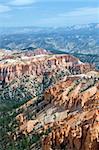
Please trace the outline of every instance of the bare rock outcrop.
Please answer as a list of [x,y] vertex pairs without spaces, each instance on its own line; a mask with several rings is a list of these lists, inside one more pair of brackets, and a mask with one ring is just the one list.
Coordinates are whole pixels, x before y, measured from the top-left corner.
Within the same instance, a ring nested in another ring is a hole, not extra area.
[[46,147],[48,150],[52,149],[52,150],[56,149],[63,150],[61,149],[74,150],[98,150],[99,148],[99,86],[98,88],[99,82],[97,82],[91,85],[91,79],[87,79],[91,86],[87,87],[87,84],[89,83],[85,83],[84,78],[81,82],[79,79],[77,83],[77,78],[72,77],[62,81],[53,86],[46,90],[45,95],[45,100],[51,102],[53,105],[58,106],[61,108],[66,109],[68,110],[67,115],[67,117],[61,121],[55,123],[53,126],[51,133],[42,140],[42,144],[43,150],[46,150]]
[[0,81],[3,83],[7,83],[14,79],[15,77],[19,77],[25,74],[39,75],[43,74],[43,73],[48,71],[46,70],[50,70],[50,73],[53,69],[54,70],[57,68],[62,68],[67,69],[72,73],[70,74],[75,74],[84,73],[92,70],[93,68],[93,66],[89,64],[79,63],[79,59],[76,58],[72,56],[68,55],[55,55],[49,56],[51,55],[46,55],[44,56],[36,56],[26,57],[26,56],[16,59],[10,59],[2,60],[0,64]]

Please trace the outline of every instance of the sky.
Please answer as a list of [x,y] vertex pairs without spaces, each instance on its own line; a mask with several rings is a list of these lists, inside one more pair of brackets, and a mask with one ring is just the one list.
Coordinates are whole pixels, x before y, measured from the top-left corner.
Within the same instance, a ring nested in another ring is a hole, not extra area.
[[49,27],[56,27],[69,26],[79,24],[97,23],[99,23],[99,0],[0,0],[0,27],[9,27],[26,26],[30,26]]

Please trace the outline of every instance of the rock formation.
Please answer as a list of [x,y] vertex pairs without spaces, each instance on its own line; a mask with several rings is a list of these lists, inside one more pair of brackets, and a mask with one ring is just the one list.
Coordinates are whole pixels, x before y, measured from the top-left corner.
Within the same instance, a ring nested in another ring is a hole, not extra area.
[[0,63],[0,80],[1,88],[0,99],[1,109],[0,113],[1,117],[0,122],[0,149],[5,150],[9,149],[36,150],[88,150],[99,150],[99,71],[96,72],[93,65],[80,62],[80,60],[72,56],[68,55],[59,55],[45,54],[38,56],[43,52],[38,50],[36,56],[32,56],[27,53],[18,53],[9,54],[14,57],[6,57],[6,59],[3,58]]
[[[30,74],[38,76],[45,73],[48,70],[50,70],[50,72],[55,69],[57,68],[61,68],[68,69],[71,73],[72,74],[76,74],[85,73],[90,71],[94,69],[94,67],[93,66],[89,64],[79,63],[80,62],[79,59],[76,58],[72,56],[68,55],[52,55],[54,56],[48,55],[44,55],[46,56],[33,56],[29,57],[25,56],[21,56],[20,58],[16,59],[10,56],[9,55],[8,60],[7,57],[5,61],[5,59],[0,62],[0,82],[2,82],[2,84],[7,83],[14,79],[15,77],[19,77],[25,74]],[[10,60],[9,58],[10,57]]]
[[[67,109],[68,111],[67,117],[61,121],[59,123],[56,118],[56,122],[53,126],[51,133],[43,139],[42,145],[44,150],[49,149],[47,150],[53,149],[57,149],[62,150],[60,149],[75,150],[98,150],[99,148],[99,90],[99,81],[97,85],[97,82],[85,89],[84,88],[87,84],[88,83],[83,83],[84,80],[80,81],[80,83],[73,84],[76,80],[76,79],[72,78],[74,79],[69,79],[65,81],[61,82],[50,88],[45,92],[45,100],[49,101],[54,104],[52,105],[60,106],[60,108]],[[82,87],[85,90],[81,91]],[[89,82],[91,83],[91,79]]]

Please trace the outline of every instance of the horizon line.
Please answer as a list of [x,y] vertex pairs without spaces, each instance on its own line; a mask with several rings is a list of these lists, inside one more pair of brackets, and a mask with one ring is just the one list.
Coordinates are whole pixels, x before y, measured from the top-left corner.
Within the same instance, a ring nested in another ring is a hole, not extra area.
[[33,26],[31,25],[27,25],[23,26],[25,25],[21,26],[22,25],[16,26],[0,26],[0,28],[24,28],[22,27],[27,28],[27,27],[36,28],[57,28],[68,27],[72,27],[77,25],[80,26],[92,24],[99,24],[99,22],[93,22],[89,23],[77,24],[66,25],[60,26],[35,26],[37,25]]

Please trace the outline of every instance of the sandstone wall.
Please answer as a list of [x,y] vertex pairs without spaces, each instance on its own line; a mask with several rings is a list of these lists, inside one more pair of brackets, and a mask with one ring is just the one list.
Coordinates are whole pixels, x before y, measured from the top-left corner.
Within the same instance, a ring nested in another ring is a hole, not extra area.
[[0,66],[0,81],[4,83],[12,80],[16,77],[23,76],[21,75],[27,74],[40,75],[49,70],[51,71],[57,69],[55,68],[59,68],[68,69],[72,74],[76,73],[74,74],[84,73],[89,71],[93,69],[92,65],[88,64],[83,64],[85,63],[79,64],[79,59],[76,58],[72,56],[68,55],[63,55],[57,56],[59,55],[52,56],[48,55],[50,56],[35,58],[36,57],[27,59],[29,60],[23,61],[19,61],[18,63],[18,59],[15,63],[1,63]]

